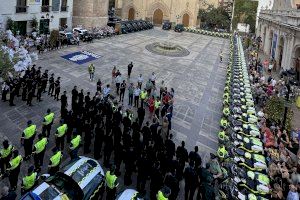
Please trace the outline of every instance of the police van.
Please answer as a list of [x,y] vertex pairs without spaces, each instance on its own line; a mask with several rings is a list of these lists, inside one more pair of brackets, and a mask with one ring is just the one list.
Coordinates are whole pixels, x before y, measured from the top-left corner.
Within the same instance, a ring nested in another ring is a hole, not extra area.
[[43,183],[42,183],[33,190],[21,198],[21,200],[83,200],[98,199],[99,196],[104,188],[104,183],[105,179],[103,170],[99,163],[95,160],[87,157],[80,156],[79,158],[72,161],[53,176],[46,175],[44,176],[48,176]]
[[141,197],[141,196],[136,190],[132,189],[127,189],[125,190],[119,194],[117,196],[116,200],[142,200],[145,199]]

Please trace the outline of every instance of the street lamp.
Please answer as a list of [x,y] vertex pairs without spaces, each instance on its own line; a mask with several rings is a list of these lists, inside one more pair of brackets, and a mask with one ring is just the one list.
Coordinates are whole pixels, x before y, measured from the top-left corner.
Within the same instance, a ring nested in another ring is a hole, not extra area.
[[[54,18],[54,17],[52,14],[50,18],[49,12],[48,14],[47,12],[45,17],[43,14],[41,17],[42,21],[41,21],[43,24],[42,29],[43,35],[44,33],[46,37],[45,39],[46,44],[47,42],[47,35],[49,31],[49,26],[51,21],[52,22]],[[47,20],[47,23],[44,21]]]

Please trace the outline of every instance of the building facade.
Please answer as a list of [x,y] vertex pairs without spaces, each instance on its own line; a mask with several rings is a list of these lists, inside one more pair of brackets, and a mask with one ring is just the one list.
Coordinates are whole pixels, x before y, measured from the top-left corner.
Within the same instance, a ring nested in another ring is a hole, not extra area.
[[300,0],[275,0],[273,6],[270,10],[261,10],[259,16],[257,31],[256,35],[262,37],[262,49],[264,53],[275,60],[276,60],[277,70],[281,69],[286,70],[293,68],[298,72],[298,77],[299,79],[300,69],[300,27],[299,28],[300,20],[300,10],[296,9],[299,7]]
[[199,22],[197,19],[199,8],[207,7],[209,3],[217,7],[219,2],[218,0],[183,0],[177,1],[179,0],[115,0],[115,5],[116,13],[123,19],[133,20],[136,19],[142,19],[149,20],[158,25],[161,24],[164,20],[168,20],[171,22],[184,24],[184,26],[198,26]]
[[79,25],[81,25],[86,28],[99,27],[105,26],[107,24],[108,18],[108,11],[109,1],[107,0],[73,0],[74,7],[73,8],[73,27],[75,27]]
[[60,29],[60,27],[72,27],[72,18],[73,4],[73,0],[2,0],[0,8],[0,20],[3,27],[5,27],[8,18],[12,19],[15,23],[16,28],[19,33],[22,34],[30,33],[32,30],[32,22],[34,18],[37,20],[40,32],[48,32],[54,29]]

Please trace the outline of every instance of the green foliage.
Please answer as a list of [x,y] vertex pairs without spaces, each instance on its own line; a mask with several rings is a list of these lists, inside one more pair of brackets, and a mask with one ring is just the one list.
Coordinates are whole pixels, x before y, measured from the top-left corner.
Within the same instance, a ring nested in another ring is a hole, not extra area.
[[50,34],[50,44],[51,46],[55,46],[56,45],[56,41],[60,40],[59,39],[59,31],[57,30],[52,30]]
[[233,19],[232,26],[233,24],[233,29],[236,29],[238,23],[246,23],[250,25],[250,30],[251,32],[255,32],[255,28],[256,18],[258,3],[257,1],[241,0],[235,0],[235,6]]
[[6,30],[10,30],[14,33],[12,34],[15,34],[17,29],[17,25],[16,22],[15,22],[10,18],[8,18],[6,24]]
[[[282,123],[284,114],[285,107],[284,102],[286,101],[282,98],[275,96],[274,96],[267,100],[266,105],[264,110],[269,120],[278,124]],[[289,132],[291,129],[291,123],[293,115],[293,113],[290,108],[288,110],[286,122],[286,128]]]
[[201,27],[202,27],[206,29],[212,30],[216,28],[229,29],[230,25],[230,17],[229,15],[224,8],[220,7],[216,8],[210,5],[207,9],[199,9],[198,16],[201,20]]
[[[18,59],[14,59],[11,61],[9,57],[9,54],[1,48],[0,49],[0,76],[4,81],[9,79],[8,78],[9,73],[14,74],[15,72],[14,67],[13,69],[14,64],[18,62]],[[0,42],[0,46],[4,45],[4,43],[2,39]]]

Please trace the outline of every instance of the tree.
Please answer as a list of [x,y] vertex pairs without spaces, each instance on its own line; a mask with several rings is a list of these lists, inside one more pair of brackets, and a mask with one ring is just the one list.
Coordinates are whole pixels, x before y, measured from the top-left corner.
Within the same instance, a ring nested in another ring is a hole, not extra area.
[[232,25],[233,29],[236,29],[238,23],[246,23],[250,25],[250,30],[251,32],[255,32],[256,19],[256,15],[257,11],[258,3],[257,1],[241,0],[235,0],[235,6],[233,20]]
[[201,20],[202,27],[206,29],[214,29],[216,28],[229,29],[230,25],[230,17],[229,15],[224,8],[220,7],[216,8],[211,5],[209,5],[207,10],[201,9],[199,9],[198,16]]

